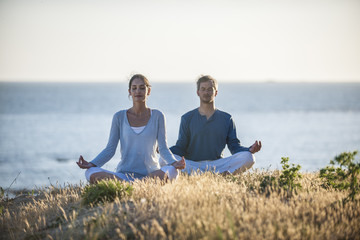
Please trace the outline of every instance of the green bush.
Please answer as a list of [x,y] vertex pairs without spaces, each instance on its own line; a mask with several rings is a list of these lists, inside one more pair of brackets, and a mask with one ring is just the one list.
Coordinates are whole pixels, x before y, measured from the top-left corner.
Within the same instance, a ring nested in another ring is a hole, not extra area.
[[1,186],[0,189],[0,200],[3,200],[5,197],[5,192],[3,188]]
[[[344,200],[345,202],[349,200],[354,201],[356,196],[360,192],[359,179],[360,167],[360,163],[355,161],[355,157],[358,151],[353,152],[344,152],[337,156],[332,160],[330,162],[331,166],[327,166],[320,170],[320,177],[325,181],[322,187],[332,187],[339,190],[349,190],[350,192],[348,196]],[[339,165],[337,167],[334,165]]]
[[131,196],[133,188],[130,184],[126,183],[116,180],[102,180],[95,184],[87,185],[84,189],[82,195],[82,202],[84,205],[95,204],[101,202],[107,202],[114,201],[115,197],[121,199],[127,196]]
[[260,191],[269,194],[271,191],[283,189],[287,191],[289,197],[290,196],[291,196],[294,190],[300,189],[302,188],[301,184],[296,182],[297,180],[302,178],[302,176],[299,172],[302,166],[298,165],[291,164],[291,168],[288,163],[290,158],[286,157],[282,157],[281,163],[282,165],[283,170],[282,170],[280,175],[276,176],[272,176],[266,175],[262,177],[260,184]]
[[260,184],[260,192],[262,193],[266,192],[268,196],[272,191],[273,191],[277,189],[278,185],[278,181],[277,177],[268,175],[264,175],[266,176],[262,176]]
[[283,188],[288,191],[292,191],[297,189],[301,189],[302,187],[300,183],[296,183],[295,181],[302,178],[302,176],[299,172],[302,166],[298,165],[291,164],[291,168],[288,163],[289,159],[288,157],[282,157],[282,161],[281,162],[283,170],[279,178],[279,186]]

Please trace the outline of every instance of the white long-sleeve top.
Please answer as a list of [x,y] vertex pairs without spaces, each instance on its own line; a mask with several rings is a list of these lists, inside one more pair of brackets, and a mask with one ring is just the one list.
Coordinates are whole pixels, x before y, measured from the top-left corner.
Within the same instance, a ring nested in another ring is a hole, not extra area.
[[176,161],[176,159],[170,151],[167,145],[165,126],[165,119],[164,115],[160,110],[152,109],[151,116],[146,126],[140,133],[136,133],[131,127],[126,114],[127,110],[122,110],[114,114],[108,143],[104,150],[94,159],[90,162],[99,167],[103,166],[107,162],[114,156],[117,146],[120,140],[121,160],[118,165],[116,171],[126,174],[132,174],[136,177],[140,177],[145,176],[154,171],[160,169],[160,165],[157,157],[156,156],[156,148],[159,147],[160,156],[165,160],[168,165]]

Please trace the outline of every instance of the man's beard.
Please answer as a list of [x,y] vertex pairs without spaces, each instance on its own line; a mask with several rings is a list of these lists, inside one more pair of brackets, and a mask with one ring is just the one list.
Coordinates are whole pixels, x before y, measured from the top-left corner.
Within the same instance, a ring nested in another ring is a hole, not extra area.
[[208,103],[206,104],[213,102],[213,98],[209,97],[205,98],[201,98],[201,102],[204,103]]

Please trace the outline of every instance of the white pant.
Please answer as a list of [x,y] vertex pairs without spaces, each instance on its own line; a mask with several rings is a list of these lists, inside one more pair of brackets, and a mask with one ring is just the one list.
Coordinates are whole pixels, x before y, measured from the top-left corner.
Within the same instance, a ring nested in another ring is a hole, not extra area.
[[[112,174],[121,179],[128,182],[134,181],[136,179],[141,179],[144,177],[137,178],[133,176],[130,174],[126,174],[115,172],[110,171],[99,167],[91,167],[85,171],[85,176],[88,182],[90,182],[90,176],[95,173],[102,172],[104,172]],[[176,168],[173,166],[170,165],[166,166],[160,167],[163,172],[167,174],[169,180],[173,180],[177,178],[178,176],[178,172]]]
[[[251,152],[247,151],[242,151],[228,157],[215,160],[194,161],[185,159],[186,163],[186,166],[183,172],[187,172],[189,174],[199,171],[201,172],[210,171],[216,173],[231,172],[229,173],[236,174],[245,171],[253,166],[255,162],[255,156]],[[181,160],[180,156],[173,154],[177,160]]]

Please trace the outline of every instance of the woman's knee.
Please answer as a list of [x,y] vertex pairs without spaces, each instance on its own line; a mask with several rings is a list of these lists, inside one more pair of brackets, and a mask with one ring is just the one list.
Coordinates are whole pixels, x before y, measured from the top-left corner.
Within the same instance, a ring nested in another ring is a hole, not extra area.
[[85,172],[85,176],[88,182],[90,182],[90,179],[91,175],[97,172],[101,171],[100,168],[96,167],[90,167],[92,168],[88,168]]
[[89,169],[92,169],[90,168],[85,171],[85,176],[88,182],[90,182],[90,178],[93,173],[93,171]]
[[178,171],[175,167],[171,166],[165,166],[161,168],[161,171],[165,174],[167,179],[172,180],[176,179],[178,176]]

